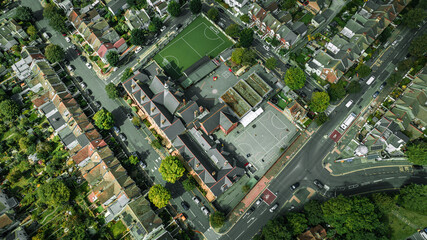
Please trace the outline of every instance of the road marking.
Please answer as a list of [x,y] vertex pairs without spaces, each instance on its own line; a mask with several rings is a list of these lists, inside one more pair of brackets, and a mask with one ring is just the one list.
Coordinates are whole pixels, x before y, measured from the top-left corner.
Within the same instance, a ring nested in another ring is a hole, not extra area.
[[383,181],[383,179],[378,179],[380,180],[374,180],[373,183],[375,183]]
[[389,178],[384,178],[387,180],[394,179],[394,177],[387,177]]
[[268,209],[264,209],[261,213],[261,216],[266,210]]
[[406,176],[399,176],[401,177],[397,177],[400,178],[406,178]]
[[370,184],[370,182],[365,182],[360,184],[362,185],[360,186],[364,186]]
[[238,239],[244,232],[243,230],[237,237],[236,239]]

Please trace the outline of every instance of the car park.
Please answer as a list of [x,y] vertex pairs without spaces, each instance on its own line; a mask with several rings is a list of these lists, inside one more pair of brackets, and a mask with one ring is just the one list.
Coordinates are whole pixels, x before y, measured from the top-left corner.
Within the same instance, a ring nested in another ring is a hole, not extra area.
[[273,212],[278,208],[279,204],[277,203],[273,205],[269,210],[271,212]]
[[316,179],[313,181],[314,185],[316,185],[319,189],[323,189],[324,187],[324,185],[320,180]]
[[85,89],[87,87],[86,83],[82,82],[79,83],[79,84],[82,89]]
[[86,65],[88,69],[91,69],[92,67],[93,66],[89,63],[84,64]]
[[142,49],[142,47],[140,46],[138,46],[135,51],[135,53],[139,53]]
[[378,97],[379,93],[379,91],[377,91],[371,96],[374,98]]
[[201,209],[201,210],[205,215],[209,215],[210,213],[210,212],[206,207],[202,206]]
[[122,133],[121,133],[117,136],[119,137],[121,141],[126,141],[127,140],[126,136]]
[[181,205],[184,210],[189,210],[190,207],[189,204],[184,201],[183,202],[182,200]]
[[291,191],[292,190],[293,191],[297,189],[300,185],[299,182],[297,182],[293,184],[290,186]]
[[192,197],[192,200],[197,204],[201,203],[200,202],[200,200],[197,196],[193,196],[195,197]]
[[68,37],[65,37],[66,42],[70,43],[71,41],[72,40]]

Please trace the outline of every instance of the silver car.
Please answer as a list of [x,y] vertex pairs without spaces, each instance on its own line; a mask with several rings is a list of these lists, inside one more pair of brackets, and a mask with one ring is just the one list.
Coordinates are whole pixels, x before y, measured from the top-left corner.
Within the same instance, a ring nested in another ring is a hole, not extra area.
[[209,215],[210,213],[210,212],[206,207],[202,206],[201,208],[202,212],[206,215]]
[[274,206],[273,204],[273,208],[272,206],[269,210],[271,212],[273,212],[278,208],[279,204],[277,202]]

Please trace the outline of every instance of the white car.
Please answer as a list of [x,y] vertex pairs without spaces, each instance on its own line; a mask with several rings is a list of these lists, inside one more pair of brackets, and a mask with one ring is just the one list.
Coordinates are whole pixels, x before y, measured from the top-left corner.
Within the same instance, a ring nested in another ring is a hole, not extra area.
[[92,65],[91,64],[87,62],[85,65],[90,69],[92,68]]
[[197,204],[201,203],[200,202],[200,200],[197,196],[193,196],[195,197],[192,197],[192,200]]
[[269,209],[270,212],[274,212],[278,207],[279,205],[277,202],[274,206]]
[[265,45],[263,46],[265,50],[269,51],[270,47],[269,49],[269,46]]
[[136,48],[135,53],[139,53],[142,49],[143,48],[139,46],[139,47]]
[[209,215],[210,213],[210,212],[206,207],[202,206],[201,209],[201,210],[205,215]]
[[166,28],[166,26],[163,26],[160,30],[162,33]]
[[68,37],[65,37],[66,42],[70,43],[71,41],[72,40]]

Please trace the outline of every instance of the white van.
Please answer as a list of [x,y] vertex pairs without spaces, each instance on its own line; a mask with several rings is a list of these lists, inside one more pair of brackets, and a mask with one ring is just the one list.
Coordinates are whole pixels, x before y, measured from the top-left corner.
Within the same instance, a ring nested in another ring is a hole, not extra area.
[[353,104],[353,100],[349,100],[346,104],[345,106],[348,108]]
[[368,85],[372,84],[372,83],[375,79],[375,77],[373,76],[371,76],[366,83]]
[[50,38],[51,37],[47,34],[49,33],[44,32],[42,35],[46,40]]

